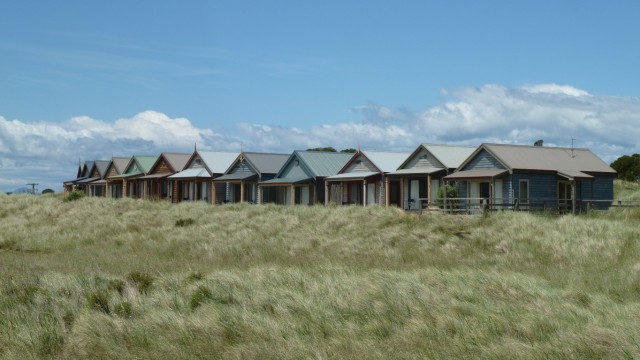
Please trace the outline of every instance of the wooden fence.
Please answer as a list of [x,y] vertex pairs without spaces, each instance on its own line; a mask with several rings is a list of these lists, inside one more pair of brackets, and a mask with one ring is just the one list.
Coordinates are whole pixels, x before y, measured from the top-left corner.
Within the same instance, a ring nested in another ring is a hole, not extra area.
[[430,203],[425,199],[418,199],[417,204],[410,200],[407,210],[412,211],[418,211],[421,213],[428,211],[435,211],[451,213],[472,214],[479,214],[485,212],[508,211],[520,211],[554,213],[562,214],[567,213],[579,213],[591,211],[603,211],[612,208],[619,208],[640,207],[640,200],[627,200],[623,199],[613,200],[589,199],[574,200],[570,199],[529,199],[525,201],[516,200],[512,202],[508,202],[503,200],[498,201],[494,201],[484,198],[440,198]]

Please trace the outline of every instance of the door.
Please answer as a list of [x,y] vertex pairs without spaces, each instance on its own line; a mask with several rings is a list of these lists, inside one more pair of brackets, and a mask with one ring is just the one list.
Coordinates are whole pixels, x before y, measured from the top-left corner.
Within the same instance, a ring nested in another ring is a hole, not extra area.
[[303,186],[301,189],[300,196],[302,205],[308,205],[310,201],[309,200],[309,186]]
[[367,185],[367,205],[372,205],[376,203],[375,198],[375,191],[376,187],[375,183],[370,183],[368,184]]
[[494,194],[493,199],[494,197],[494,203],[498,205],[498,209],[501,209],[501,205],[503,204],[503,183],[502,179],[498,179],[494,181]]
[[419,193],[420,187],[419,180],[411,180],[410,183],[409,204],[409,208],[410,210],[414,209],[419,209],[420,207]]
[[432,179],[431,182],[431,190],[430,199],[429,199],[431,203],[434,203],[435,199],[439,198],[438,197],[438,193],[440,185],[440,180],[438,179]]

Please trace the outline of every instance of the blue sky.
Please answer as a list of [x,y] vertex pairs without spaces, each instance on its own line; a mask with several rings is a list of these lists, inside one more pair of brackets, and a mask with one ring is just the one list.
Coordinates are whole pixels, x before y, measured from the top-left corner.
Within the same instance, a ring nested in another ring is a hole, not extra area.
[[588,147],[608,162],[621,155],[639,152],[640,89],[639,2],[631,1],[407,1],[403,2],[375,1],[192,1],[188,2],[146,1],[0,1],[0,190],[8,190],[35,180],[59,190],[61,181],[73,176],[79,158],[86,160],[131,154],[192,150],[196,141],[203,148],[285,152],[315,146],[355,147],[411,151],[421,142],[452,143],[476,145],[484,141],[529,144],[541,137],[550,145],[569,146],[573,137],[579,147]]

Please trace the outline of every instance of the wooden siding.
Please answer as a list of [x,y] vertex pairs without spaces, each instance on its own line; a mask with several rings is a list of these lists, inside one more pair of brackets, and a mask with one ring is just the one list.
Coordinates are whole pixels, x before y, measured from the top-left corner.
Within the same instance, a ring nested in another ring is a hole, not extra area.
[[241,174],[239,173],[246,174],[255,174],[256,172],[246,161],[242,161],[235,164],[233,168],[229,172],[229,174]]
[[299,160],[295,159],[294,159],[283,172],[281,176],[283,178],[305,178],[310,176],[303,170],[303,169],[300,165],[295,163]]
[[506,169],[501,163],[485,150],[481,150],[462,170],[468,170],[491,169]]
[[186,169],[197,168],[204,168],[204,162],[199,156],[195,156],[187,166]]
[[94,167],[93,171],[92,172],[89,177],[92,178],[99,178],[101,177],[97,168],[98,167]]
[[555,202],[557,199],[558,180],[556,174],[552,173],[515,173],[511,175],[511,180],[513,192],[513,199],[517,199],[520,198],[520,185],[519,187],[520,180],[528,180],[529,184],[529,200],[535,202],[544,200],[550,204]]
[[118,176],[119,175],[114,165],[111,165],[108,172],[106,177],[104,178],[109,178],[114,176]]
[[414,169],[429,168],[433,167],[438,168],[445,168],[443,164],[442,164],[431,154],[423,148],[413,157],[409,161],[403,169]]
[[163,158],[163,160],[153,173],[156,174],[163,174],[172,173],[172,172],[169,167],[165,160]]
[[343,173],[366,172],[379,172],[372,163],[364,157],[360,155],[353,161]]

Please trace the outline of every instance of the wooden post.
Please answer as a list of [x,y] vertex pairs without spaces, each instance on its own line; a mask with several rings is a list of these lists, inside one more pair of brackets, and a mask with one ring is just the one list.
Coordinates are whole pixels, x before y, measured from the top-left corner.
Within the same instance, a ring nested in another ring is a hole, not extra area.
[[432,180],[431,175],[428,175],[427,180],[427,207],[429,207],[431,205],[432,201],[432,183],[431,185]]
[[329,186],[329,182],[325,180],[324,186],[325,188],[325,206],[328,206],[329,202]]
[[264,193],[263,195],[264,189],[264,187],[262,186],[258,186],[258,197],[257,202],[259,205],[263,204],[263,199]]
[[291,186],[291,206],[295,206],[295,186],[293,183]]
[[216,206],[217,192],[216,184],[212,182],[212,206]]
[[390,185],[390,181],[388,177],[386,177],[385,180],[385,206],[388,207],[390,206]]
[[404,190],[404,178],[400,178],[400,203],[401,209],[405,209]]
[[572,214],[575,214],[576,210],[576,182],[575,180],[571,183],[572,191]]
[[367,206],[367,195],[366,180],[363,180],[363,189],[362,194],[363,192],[363,197],[362,202],[365,207]]
[[244,181],[241,181],[240,184],[241,187],[240,192],[240,203],[242,203],[244,202],[245,190],[245,185]]

